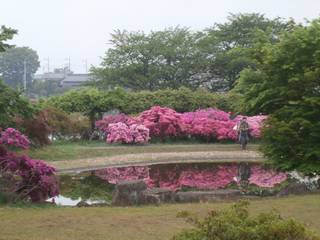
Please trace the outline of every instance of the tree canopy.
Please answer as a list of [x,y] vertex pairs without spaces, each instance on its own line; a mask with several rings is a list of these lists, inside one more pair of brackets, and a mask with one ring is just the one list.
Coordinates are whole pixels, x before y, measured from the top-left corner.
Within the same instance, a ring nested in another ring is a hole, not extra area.
[[0,31],[0,52],[3,52],[13,46],[11,45],[6,43],[6,41],[10,40],[15,36],[13,35],[17,34],[17,30],[10,28],[9,28],[5,26],[1,26]]
[[24,61],[26,65],[26,75],[27,89],[31,88],[33,79],[33,75],[37,70],[40,66],[39,59],[37,52],[27,47],[16,47],[8,49],[4,52],[0,54],[0,72],[5,83],[10,86],[16,89],[22,89],[24,85],[23,81],[24,75]]
[[0,128],[5,128],[14,125],[14,118],[19,116],[25,118],[30,118],[34,112],[34,108],[31,105],[28,100],[21,97],[20,94],[4,84],[0,81]]
[[187,28],[178,27],[166,29],[162,31],[153,31],[148,34],[141,32],[115,31],[111,36],[111,48],[106,52],[100,67],[93,68],[92,72],[96,78],[95,86],[106,89],[118,86],[135,90],[157,90],[167,88],[187,87],[193,89],[203,87],[218,91],[225,91],[233,88],[234,81],[238,78],[240,71],[249,66],[255,66],[255,59],[252,55],[251,48],[263,37],[271,42],[277,42],[280,34],[285,31],[289,31],[295,24],[291,21],[286,22],[279,18],[269,19],[260,14],[231,14],[226,23],[222,24],[217,24],[206,30],[194,32]]
[[287,169],[294,169],[296,168],[307,171],[320,171],[320,56],[320,18],[313,21],[306,26],[296,26],[292,32],[288,32],[282,36],[276,44],[266,44],[259,49],[262,55],[258,69],[247,69],[241,72],[240,77],[235,90],[243,95],[244,102],[243,107],[244,111],[252,113],[264,113],[271,114],[265,129],[263,151],[272,161],[282,168]]

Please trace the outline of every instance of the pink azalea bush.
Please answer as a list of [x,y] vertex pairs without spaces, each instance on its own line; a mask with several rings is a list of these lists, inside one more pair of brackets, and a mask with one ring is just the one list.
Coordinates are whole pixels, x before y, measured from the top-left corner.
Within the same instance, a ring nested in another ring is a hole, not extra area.
[[149,129],[142,125],[138,124],[134,124],[130,126],[126,125],[125,123],[119,122],[117,123],[113,123],[109,124],[107,131],[107,139],[106,139],[108,143],[122,143],[131,144],[129,143],[143,144],[148,142],[150,138],[149,135]]
[[149,133],[149,129],[143,125],[141,124],[133,124],[128,128],[130,128],[130,132],[132,136],[133,140],[133,143],[142,144],[146,143],[150,140]]
[[[96,122],[96,127],[102,131],[107,135],[107,142],[130,143],[146,143],[149,139],[146,129],[149,129],[149,134],[152,139],[153,137],[163,139],[171,137],[179,137],[188,136],[205,138],[207,141],[214,140],[220,141],[225,140],[237,141],[237,131],[233,129],[239,122],[242,116],[240,115],[234,119],[230,119],[230,114],[221,110],[211,108],[207,109],[202,109],[192,112],[178,113],[172,109],[165,107],[155,106],[150,109],[143,112],[136,118],[131,117],[124,114],[120,114],[113,116],[108,116]],[[249,125],[250,136],[254,138],[260,138],[262,125],[267,116],[261,115],[248,117],[247,118]],[[140,125],[139,130],[135,132],[131,126],[135,126]],[[134,136],[130,136],[130,131],[134,131]],[[122,123],[124,124],[112,125],[118,123]],[[128,127],[127,129],[124,125]]]
[[150,140],[149,133],[149,129],[144,126],[145,125],[139,124],[138,120],[132,117],[128,116],[124,114],[119,114],[115,115],[105,116],[102,120],[96,121],[96,127],[100,130],[105,133],[106,137],[106,141],[109,143],[138,144],[142,144],[146,143]]
[[269,169],[265,169],[259,165],[255,165],[251,167],[251,174],[249,179],[249,183],[252,184],[256,185],[260,187],[265,187],[270,188],[275,186],[276,185],[281,183],[287,179],[287,174],[283,172],[277,172],[273,170]]
[[21,132],[13,128],[7,128],[7,129],[1,132],[0,135],[0,145],[4,145],[17,147],[19,148],[28,149],[30,144],[30,142],[28,138],[24,135],[20,133]]
[[[230,119],[230,114],[220,110],[216,109],[208,108],[210,109],[203,109],[193,112],[187,112],[182,114],[181,118],[186,130],[187,134],[194,136],[204,137],[208,139],[212,138],[212,137],[218,140],[237,140],[237,132],[233,129],[235,125],[239,122],[242,116],[238,116],[238,117],[234,119]],[[249,125],[250,135],[254,138],[260,138],[261,134],[261,129],[263,121],[267,118],[265,117],[267,116],[262,115],[258,116],[248,117],[247,120]]]
[[7,191],[14,194],[19,199],[29,199],[34,202],[42,201],[59,194],[58,183],[55,174],[55,169],[42,161],[32,159],[25,155],[20,155],[8,151],[4,146],[7,145],[27,149],[30,143],[27,137],[23,135],[17,130],[10,128],[1,133],[0,158],[0,176],[13,183],[8,187]]
[[107,137],[106,139],[108,143],[132,143],[133,141],[133,137],[131,133],[130,129],[125,123],[119,122],[117,123],[113,123],[109,124],[107,131]]
[[[251,137],[256,138],[258,138],[257,139],[261,137],[261,131],[263,123],[267,118],[267,116],[265,115],[259,115],[255,116],[247,117],[247,121],[249,125],[250,131],[250,133]],[[239,122],[242,116],[237,116],[234,121],[237,122]]]
[[125,124],[129,126],[132,124],[134,124],[138,122],[133,118],[124,114],[117,114],[115,115],[111,115],[103,117],[103,119],[96,121],[95,126],[100,130],[105,133],[108,133],[108,130],[109,124],[115,123],[119,123],[120,122]]
[[176,112],[172,109],[165,107],[155,106],[150,109],[143,112],[138,116],[138,121],[145,126],[150,130],[150,137],[158,137],[162,139],[168,137],[179,136],[183,135],[184,131],[184,127],[181,118],[181,114]]

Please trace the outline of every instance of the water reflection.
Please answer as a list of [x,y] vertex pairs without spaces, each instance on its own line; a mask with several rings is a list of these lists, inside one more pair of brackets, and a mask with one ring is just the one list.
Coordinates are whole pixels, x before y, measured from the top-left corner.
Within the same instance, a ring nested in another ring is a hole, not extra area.
[[53,198],[48,199],[47,202],[53,202],[58,205],[61,206],[77,206],[80,202],[84,202],[90,205],[97,204],[106,204],[107,202],[108,201],[100,200],[82,199],[80,196],[78,199],[74,199],[67,197],[66,197],[62,195],[59,195]]
[[60,175],[59,177],[60,195],[53,198],[46,200],[49,202],[53,202],[58,205],[67,206],[75,206],[81,202],[86,203],[90,205],[95,204],[106,204],[110,202],[112,197],[112,192],[114,188],[114,185],[110,184],[104,180],[98,177],[92,172],[84,172],[79,174],[73,175]]

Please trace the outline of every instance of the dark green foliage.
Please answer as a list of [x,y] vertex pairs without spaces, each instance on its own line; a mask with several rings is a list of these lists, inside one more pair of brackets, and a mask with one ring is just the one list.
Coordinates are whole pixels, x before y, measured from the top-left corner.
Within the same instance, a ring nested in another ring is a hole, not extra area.
[[94,125],[96,120],[100,118],[102,113],[114,109],[121,109],[124,104],[125,95],[125,91],[118,89],[111,91],[106,94],[94,88],[84,88],[72,90],[60,96],[55,96],[48,99],[43,105],[46,106],[52,106],[61,109],[66,112],[70,113],[77,112],[82,113],[87,116],[88,116],[91,124],[91,128],[94,129]]
[[233,88],[234,82],[238,77],[240,71],[249,66],[256,67],[256,61],[252,52],[253,47],[263,34],[266,41],[276,42],[280,34],[291,29],[294,24],[291,20],[287,22],[279,18],[269,19],[260,14],[231,14],[225,24],[217,24],[206,30],[194,32],[186,28],[177,27],[149,33],[140,32],[117,31],[111,35],[111,48],[107,51],[100,67],[90,69],[96,79],[95,86],[102,89],[108,89],[118,86],[136,91],[141,90],[148,90],[153,91],[166,88],[175,89],[182,87],[193,89],[200,87],[205,87],[215,91],[225,91]]
[[[239,202],[230,208],[230,209],[218,211],[211,211],[205,219],[199,220],[196,218],[189,218],[189,221],[196,225],[191,230],[187,230],[173,237],[173,240],[319,240],[320,238],[307,230],[303,225],[292,219],[284,219],[276,212],[262,213],[257,216],[250,216],[248,209],[248,202]],[[188,217],[188,213],[184,212],[179,215],[182,217]]]
[[242,72],[238,83],[235,90],[243,95],[243,110],[254,114],[262,112],[271,115],[264,131],[264,143],[262,149],[265,155],[274,163],[279,167],[286,170],[291,169],[298,169],[309,173],[314,172],[320,172],[320,79],[320,19],[312,21],[308,26],[297,26],[293,31],[282,36],[279,43],[273,45],[267,44],[259,48],[262,56],[258,70],[248,69]]
[[104,92],[93,89],[88,88],[80,90],[75,90],[65,93],[64,95],[52,97],[42,104],[45,106],[53,106],[70,113],[73,112],[80,112],[90,117],[91,115],[95,119],[100,117],[102,113],[115,109],[127,114],[136,114],[148,109],[156,105],[172,108],[179,112],[183,112],[192,111],[203,108],[218,108],[225,111],[236,111],[237,105],[239,101],[239,95],[226,93],[213,93],[203,90],[199,90],[193,91],[186,88],[180,88],[175,90],[167,89],[153,92],[149,91],[129,92],[119,89]]
[[112,38],[110,42],[112,46],[106,53],[102,63],[100,67],[91,69],[93,73],[98,80],[97,86],[107,89],[111,87],[118,86],[135,90],[148,90],[152,91],[165,88],[178,88],[183,86],[191,88],[197,88],[204,79],[199,74],[205,58],[198,49],[197,45],[199,40],[205,34],[201,33],[192,33],[189,29],[177,27],[153,32],[146,34],[140,31],[139,32],[115,31],[111,36]]
[[5,51],[11,47],[13,46],[4,42],[8,41],[6,40],[11,40],[16,33],[17,35],[17,30],[15,30],[10,28],[4,27],[6,26],[1,26],[0,31],[0,52],[4,52]]
[[3,84],[0,79],[0,128],[14,127],[15,123],[15,117],[27,118],[31,117],[35,110],[34,108],[27,100],[20,96],[20,94],[4,84]]
[[211,56],[208,62],[208,70],[214,79],[219,79],[219,81],[211,81],[209,87],[213,90],[231,90],[234,86],[235,80],[239,77],[239,73],[246,67],[256,67],[257,63],[255,56],[257,52],[253,51],[257,43],[262,43],[261,35],[263,35],[263,40],[273,43],[277,42],[279,37],[283,32],[290,31],[295,24],[292,20],[287,22],[280,18],[270,19],[266,18],[263,14],[252,13],[250,14],[230,14],[226,23],[220,24],[215,24],[212,28],[208,29],[207,37],[203,39],[200,45],[207,56]]

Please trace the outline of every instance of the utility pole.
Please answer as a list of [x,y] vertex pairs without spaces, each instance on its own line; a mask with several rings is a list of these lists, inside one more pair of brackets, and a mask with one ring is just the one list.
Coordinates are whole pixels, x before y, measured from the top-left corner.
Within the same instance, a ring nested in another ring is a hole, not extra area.
[[69,55],[68,59],[68,63],[69,73],[71,70],[71,60]]
[[24,89],[25,93],[27,89],[27,65],[26,67],[27,63],[25,59],[24,61],[24,70],[23,79]]
[[87,59],[84,60],[85,68],[85,73],[88,73],[88,64]]
[[68,73],[72,72],[71,71],[71,60],[70,55],[69,57],[64,60],[67,60],[68,61],[67,65],[68,67]]
[[43,60],[47,61],[47,71],[49,74],[50,70],[50,59],[49,58],[50,57],[46,58]]

